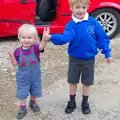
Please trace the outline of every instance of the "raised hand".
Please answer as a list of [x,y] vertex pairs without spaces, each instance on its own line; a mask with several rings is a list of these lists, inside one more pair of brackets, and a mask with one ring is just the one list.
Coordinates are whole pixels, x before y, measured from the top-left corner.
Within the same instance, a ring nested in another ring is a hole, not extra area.
[[51,37],[50,32],[50,28],[48,27],[46,28],[44,28],[43,36],[43,40],[46,41],[50,40]]
[[13,52],[9,51],[8,50],[8,55],[10,59],[12,65],[17,65],[17,62],[14,56]]
[[14,52],[8,51],[8,53],[9,57],[13,57],[14,56],[13,53]]
[[50,29],[51,28],[47,27],[44,29],[44,33],[49,34],[50,34]]

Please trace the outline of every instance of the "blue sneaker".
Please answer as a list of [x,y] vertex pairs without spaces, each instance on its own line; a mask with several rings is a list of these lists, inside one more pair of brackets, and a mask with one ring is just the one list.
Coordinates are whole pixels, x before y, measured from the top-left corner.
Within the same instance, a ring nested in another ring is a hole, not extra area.
[[22,109],[22,107],[18,112],[16,116],[17,119],[22,119],[26,116],[27,112],[27,109],[26,108]]
[[40,109],[37,103],[32,104],[30,101],[29,106],[35,114],[39,113]]

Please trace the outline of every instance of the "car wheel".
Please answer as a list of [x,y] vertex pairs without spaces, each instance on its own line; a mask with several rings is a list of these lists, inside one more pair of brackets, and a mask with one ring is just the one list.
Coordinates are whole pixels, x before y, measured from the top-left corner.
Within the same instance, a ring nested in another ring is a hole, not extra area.
[[112,38],[116,36],[116,35],[119,31],[120,25],[120,21],[119,23],[120,19],[120,15],[116,10],[112,9],[108,8],[110,9],[104,8],[103,9],[99,9],[91,13],[91,16],[95,17],[99,23],[100,23],[104,30],[110,38]]

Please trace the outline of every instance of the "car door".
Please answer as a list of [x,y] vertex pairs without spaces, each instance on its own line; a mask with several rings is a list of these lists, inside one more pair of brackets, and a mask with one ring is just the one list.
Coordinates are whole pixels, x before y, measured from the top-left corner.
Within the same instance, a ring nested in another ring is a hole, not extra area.
[[4,36],[15,35],[17,34],[17,30],[22,24],[27,23],[34,24],[34,19],[36,12],[36,4],[35,0],[0,0],[0,24],[2,27],[0,29],[0,36]]
[[[59,4],[60,3],[59,10],[59,14],[60,20],[59,18],[61,25],[65,25],[71,18],[71,12],[70,7],[68,1],[69,0],[58,0]],[[62,22],[61,20],[62,18]]]

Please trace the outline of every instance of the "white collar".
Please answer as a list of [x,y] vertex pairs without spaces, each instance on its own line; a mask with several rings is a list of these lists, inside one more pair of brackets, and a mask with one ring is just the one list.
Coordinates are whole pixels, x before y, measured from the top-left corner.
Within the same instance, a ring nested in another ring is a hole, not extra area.
[[83,19],[80,19],[76,18],[72,13],[72,18],[75,23],[81,22],[85,20],[89,20],[88,19],[89,14],[87,13],[86,13]]

